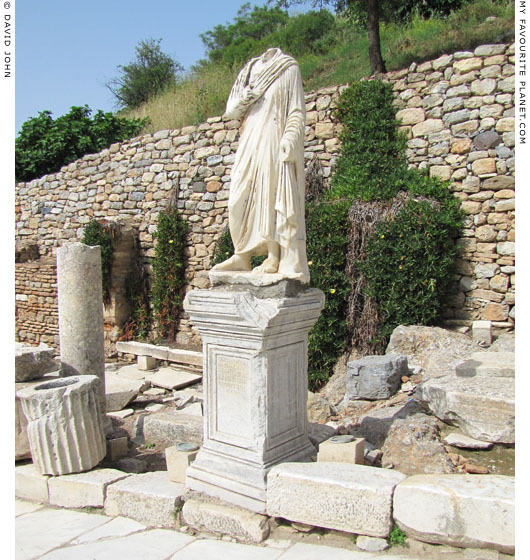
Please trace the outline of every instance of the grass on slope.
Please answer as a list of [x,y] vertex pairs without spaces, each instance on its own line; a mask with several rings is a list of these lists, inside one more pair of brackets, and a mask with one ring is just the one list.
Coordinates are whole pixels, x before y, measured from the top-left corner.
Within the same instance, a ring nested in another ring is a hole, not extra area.
[[[434,18],[427,20],[416,17],[408,24],[382,24],[380,29],[382,53],[389,71],[407,67],[413,62],[420,62],[460,50],[470,50],[481,44],[508,42],[514,39],[514,2],[501,2],[493,0],[474,0],[446,18]],[[221,115],[239,67],[227,68],[211,64],[197,70],[191,77],[151,100],[136,110],[122,111],[120,115],[131,118],[148,116],[151,122],[142,132],[149,133],[163,129],[175,129],[191,124],[198,124],[213,116]],[[366,31],[353,27],[348,20],[342,19],[338,23],[339,40],[329,52],[322,56],[310,55],[298,58],[306,92],[331,85],[350,83],[370,75],[368,52],[368,40]]]

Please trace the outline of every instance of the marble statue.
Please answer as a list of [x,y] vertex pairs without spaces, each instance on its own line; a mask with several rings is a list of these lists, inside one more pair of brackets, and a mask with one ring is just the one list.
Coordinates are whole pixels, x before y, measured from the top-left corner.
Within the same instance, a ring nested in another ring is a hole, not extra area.
[[303,152],[305,123],[305,104],[302,80],[297,62],[277,48],[271,48],[259,57],[251,59],[240,72],[229,96],[225,115],[231,118],[243,118],[240,137],[232,173],[229,201],[229,229],[235,249],[233,257],[213,267],[215,271],[251,272],[250,256],[267,255],[266,261],[252,270],[252,274],[276,274],[308,283],[309,279],[305,241],[304,199],[305,193]]

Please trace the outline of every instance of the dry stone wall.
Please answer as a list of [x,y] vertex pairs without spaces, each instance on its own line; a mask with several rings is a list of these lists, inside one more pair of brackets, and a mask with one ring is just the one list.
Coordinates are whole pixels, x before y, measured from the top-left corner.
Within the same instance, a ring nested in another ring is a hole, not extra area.
[[44,343],[57,349],[59,343],[58,330],[57,281],[55,258],[45,258],[35,262],[17,263],[15,269],[16,309],[16,332],[17,340],[32,345],[38,345]]
[[[514,45],[483,45],[471,52],[459,52],[381,76],[393,84],[398,115],[409,138],[407,156],[410,165],[451,182],[451,189],[460,200],[467,216],[460,244],[461,253],[451,306],[447,312],[447,321],[466,323],[473,319],[489,319],[504,327],[512,326],[515,318],[514,219],[515,201],[514,158],[514,72]],[[124,222],[138,230],[141,258],[150,274],[158,213],[174,198],[190,227],[187,248],[189,289],[209,287],[208,275],[217,239],[226,227],[230,176],[238,141],[240,121],[214,117],[205,123],[176,130],[164,130],[117,144],[97,154],[88,155],[55,173],[27,183],[18,184],[16,190],[17,241],[38,243],[40,255],[53,256],[58,246],[81,237],[85,226],[93,218]],[[340,146],[338,135],[341,126],[333,120],[333,108],[344,86],[335,86],[306,94],[307,118],[305,144],[305,164],[316,163],[326,182],[331,176]],[[180,328],[180,342],[190,342],[191,328],[185,315]]]

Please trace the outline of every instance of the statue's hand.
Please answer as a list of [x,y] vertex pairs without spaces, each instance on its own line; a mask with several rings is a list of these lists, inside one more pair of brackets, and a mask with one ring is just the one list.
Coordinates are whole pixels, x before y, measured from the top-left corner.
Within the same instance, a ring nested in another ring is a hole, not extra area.
[[252,89],[248,86],[245,86],[244,90],[243,91],[242,101],[246,104],[253,101],[256,97],[256,95]]
[[280,141],[280,160],[283,162],[293,161],[294,157],[294,151],[292,142],[285,138]]

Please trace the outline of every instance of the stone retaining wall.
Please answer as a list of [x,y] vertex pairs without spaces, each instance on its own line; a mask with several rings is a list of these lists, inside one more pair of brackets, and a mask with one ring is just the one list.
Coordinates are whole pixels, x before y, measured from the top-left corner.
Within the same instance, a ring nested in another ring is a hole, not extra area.
[[46,258],[36,262],[26,263],[17,263],[15,269],[16,307],[16,330],[17,340],[32,345],[43,343],[57,349],[59,344],[57,293],[56,266],[54,258]]
[[[448,321],[465,324],[474,319],[490,319],[499,327],[512,327],[515,319],[514,218],[515,183],[514,178],[514,45],[484,45],[471,52],[460,52],[382,76],[393,84],[403,128],[409,136],[407,156],[409,164],[451,182],[451,190],[460,198],[467,217],[460,245],[462,251],[454,295],[447,313]],[[208,275],[217,239],[226,226],[230,176],[238,140],[240,121],[213,117],[205,123],[176,130],[164,130],[114,145],[98,154],[88,155],[53,174],[16,186],[16,216],[17,240],[38,242],[41,255],[54,255],[58,245],[81,238],[85,226],[92,219],[125,220],[138,229],[141,257],[148,273],[154,252],[154,236],[158,214],[174,195],[190,229],[187,249],[189,289],[209,287]],[[305,146],[306,165],[316,158],[325,181],[331,176],[340,145],[337,137],[340,125],[333,120],[333,107],[344,86],[335,86],[306,94],[307,119]],[[180,342],[188,342],[191,329],[185,314],[180,327]]]

